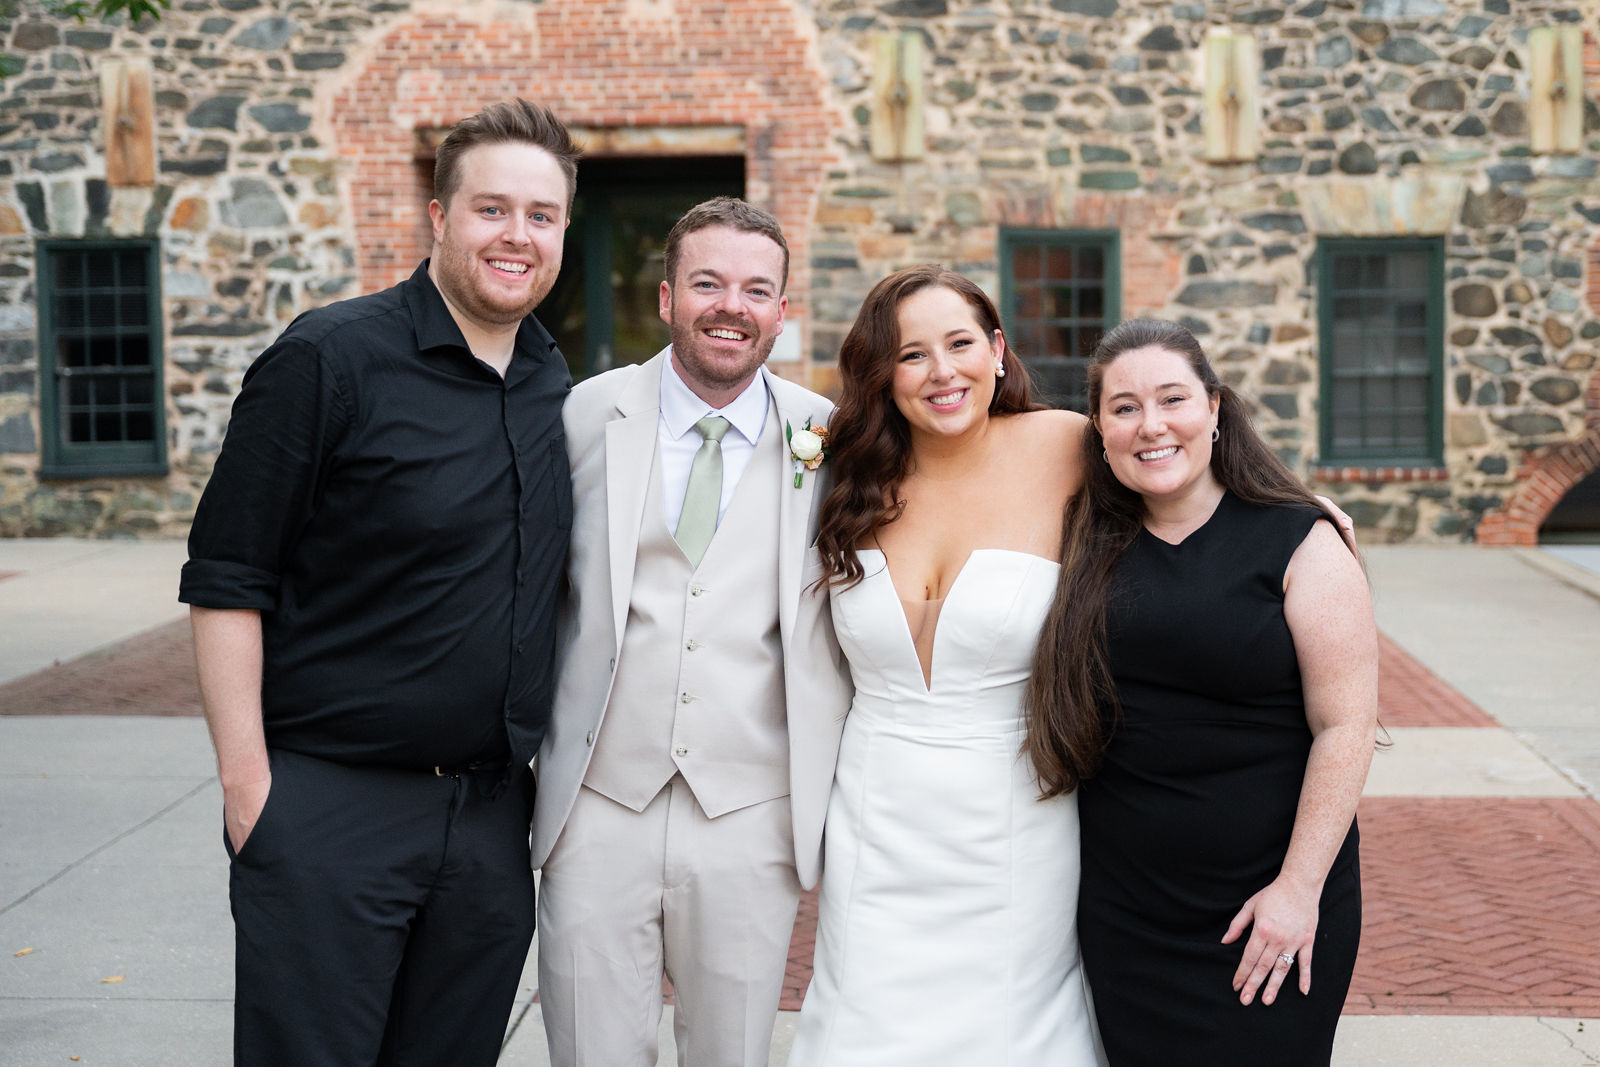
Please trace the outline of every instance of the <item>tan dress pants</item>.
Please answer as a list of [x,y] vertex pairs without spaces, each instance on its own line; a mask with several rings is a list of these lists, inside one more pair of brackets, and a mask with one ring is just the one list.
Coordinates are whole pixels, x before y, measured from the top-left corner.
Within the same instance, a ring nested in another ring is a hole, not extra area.
[[676,990],[674,1028],[681,1067],[765,1067],[800,889],[795,869],[790,801],[786,796],[707,819],[683,779],[676,775],[641,813],[584,787],[543,870],[538,907],[540,996],[553,1067],[651,1067],[656,1063],[663,972]]

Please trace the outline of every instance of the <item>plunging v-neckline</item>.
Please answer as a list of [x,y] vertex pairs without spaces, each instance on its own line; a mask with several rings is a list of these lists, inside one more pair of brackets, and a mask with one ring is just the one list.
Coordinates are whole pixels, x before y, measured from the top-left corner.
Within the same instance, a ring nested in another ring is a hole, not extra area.
[[872,548],[857,550],[877,553],[883,560],[883,575],[887,580],[901,620],[900,630],[910,647],[911,660],[916,664],[918,677],[922,680],[924,693],[932,695],[932,680],[938,655],[938,643],[946,611],[974,557],[981,553],[998,553],[1025,556],[1055,565],[1056,561],[1021,550],[982,547],[972,549],[946,590],[938,619],[935,620],[932,637],[929,643],[929,661],[925,668],[918,653],[915,634],[905,608],[906,601],[899,597],[893,578],[887,555],[883,550]]

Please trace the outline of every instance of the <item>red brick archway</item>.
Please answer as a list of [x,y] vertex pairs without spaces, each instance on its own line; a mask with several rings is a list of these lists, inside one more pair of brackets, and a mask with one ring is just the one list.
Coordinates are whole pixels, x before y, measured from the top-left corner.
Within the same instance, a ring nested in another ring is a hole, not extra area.
[[791,243],[791,314],[804,314],[809,280],[808,227],[816,195],[833,155],[829,140],[846,126],[845,117],[828,109],[814,35],[785,0],[727,0],[716,19],[676,20],[658,8],[622,0],[559,0],[533,7],[525,20],[507,20],[507,8],[482,5],[482,21],[473,20],[478,4],[467,4],[456,14],[426,12],[398,21],[351,61],[352,74],[324,101],[326,121],[345,166],[362,287],[369,292],[401,281],[428,252],[424,170],[417,165],[419,133],[442,128],[491,101],[521,96],[548,104],[571,125],[593,128],[735,126],[745,129],[747,198],[775,212]]
[[1600,370],[1590,377],[1585,397],[1585,432],[1575,440],[1530,453],[1516,473],[1520,484],[1503,508],[1487,513],[1476,529],[1477,543],[1491,545],[1536,545],[1541,524],[1569,490],[1600,465]]

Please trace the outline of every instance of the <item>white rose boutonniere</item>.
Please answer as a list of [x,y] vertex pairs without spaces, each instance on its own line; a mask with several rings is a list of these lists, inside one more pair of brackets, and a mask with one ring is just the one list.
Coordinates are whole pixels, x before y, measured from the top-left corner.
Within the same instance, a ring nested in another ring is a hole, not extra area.
[[826,426],[816,425],[808,418],[805,425],[798,431],[793,430],[791,425],[786,421],[785,430],[794,464],[794,488],[802,488],[804,471],[818,469],[826,457],[826,444],[828,433]]

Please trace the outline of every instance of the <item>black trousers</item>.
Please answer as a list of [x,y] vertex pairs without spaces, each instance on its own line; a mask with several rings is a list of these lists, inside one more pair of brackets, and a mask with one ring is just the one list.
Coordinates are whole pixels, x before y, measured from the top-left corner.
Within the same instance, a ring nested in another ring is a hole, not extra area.
[[492,1065],[496,1062],[533,933],[536,912],[528,840],[534,781],[526,768],[514,767],[508,784],[503,771],[440,777],[433,773],[349,766],[281,750],[271,750],[272,785],[261,817],[230,866],[230,895],[236,930],[235,1063],[265,1067],[356,1067],[360,1065]]

